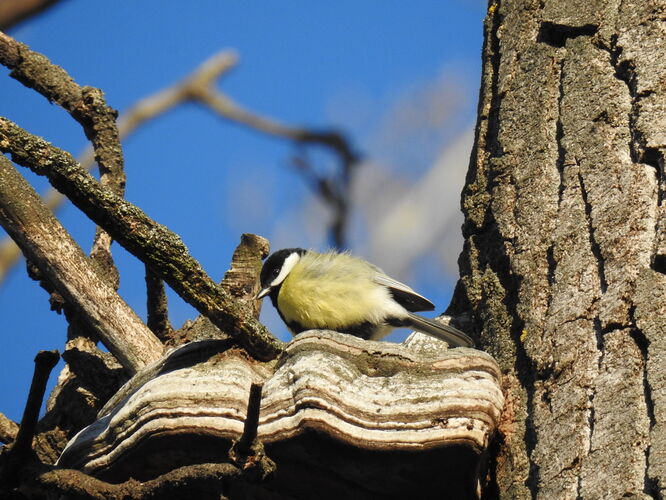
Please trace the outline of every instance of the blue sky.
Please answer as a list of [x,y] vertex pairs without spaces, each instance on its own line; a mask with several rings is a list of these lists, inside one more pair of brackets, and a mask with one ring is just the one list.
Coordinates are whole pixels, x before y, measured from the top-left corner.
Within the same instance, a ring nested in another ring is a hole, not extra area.
[[[343,129],[366,158],[392,159],[392,151],[377,135],[399,103],[437,81],[454,89],[460,105],[442,133],[436,131],[414,146],[400,145],[409,166],[395,169],[400,179],[421,176],[432,156],[449,139],[473,125],[480,74],[480,53],[485,2],[478,0],[419,0],[408,2],[377,0],[323,2],[299,1],[278,2],[201,0],[194,2],[144,0],[140,2],[93,2],[66,0],[49,11],[13,29],[10,34],[65,68],[78,83],[103,88],[109,104],[122,112],[139,99],[182,78],[210,55],[225,47],[237,50],[241,63],[221,81],[220,88],[245,107],[289,124]],[[199,106],[189,103],[146,125],[125,143],[127,198],[142,207],[149,215],[178,233],[212,278],[221,279],[241,232],[254,232],[272,238],[280,220],[306,207],[311,195],[304,183],[287,165],[293,149],[289,144],[224,122]],[[48,310],[47,294],[25,276],[21,263],[0,288],[0,325],[7,354],[0,367],[1,412],[19,420],[32,373],[32,359],[39,349],[63,349],[66,326],[64,319]],[[8,71],[0,67],[1,115],[76,155],[87,145],[80,127],[62,110],[7,76]],[[414,268],[411,283],[445,309],[453,282],[427,259]],[[122,276],[121,294],[141,315],[145,314],[142,266],[114,244]],[[90,246],[94,227],[70,205],[57,214],[87,252]],[[194,315],[192,309],[172,296],[172,321],[177,326]],[[239,200],[234,186],[256,183],[260,196]],[[285,339],[284,329],[270,315],[265,322]],[[295,228],[292,245],[312,244]],[[262,207],[251,217],[244,217],[239,207]],[[41,191],[47,184],[22,170]]]

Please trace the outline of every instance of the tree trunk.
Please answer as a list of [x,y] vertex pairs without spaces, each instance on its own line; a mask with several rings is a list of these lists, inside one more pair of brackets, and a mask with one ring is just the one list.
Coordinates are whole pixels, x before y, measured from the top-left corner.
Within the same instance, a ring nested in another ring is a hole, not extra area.
[[475,145],[463,197],[465,247],[460,259],[461,279],[452,307],[454,313],[472,310],[483,345],[501,364],[507,401],[504,420],[490,464],[488,495],[506,498],[661,498],[666,487],[666,436],[662,430],[666,416],[666,339],[661,333],[666,327],[666,245],[664,239],[664,150],[666,143],[666,0],[627,2],[616,0],[555,0],[527,1],[507,0],[490,4],[485,29],[482,82]]

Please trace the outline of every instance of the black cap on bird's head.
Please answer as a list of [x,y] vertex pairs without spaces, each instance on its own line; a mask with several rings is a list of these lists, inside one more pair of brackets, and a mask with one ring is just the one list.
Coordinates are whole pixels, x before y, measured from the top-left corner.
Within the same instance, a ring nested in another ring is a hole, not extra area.
[[308,251],[301,248],[289,248],[276,251],[267,258],[263,265],[260,275],[260,279],[261,291],[257,294],[256,299],[260,299],[271,293],[272,290],[277,289],[301,256]]

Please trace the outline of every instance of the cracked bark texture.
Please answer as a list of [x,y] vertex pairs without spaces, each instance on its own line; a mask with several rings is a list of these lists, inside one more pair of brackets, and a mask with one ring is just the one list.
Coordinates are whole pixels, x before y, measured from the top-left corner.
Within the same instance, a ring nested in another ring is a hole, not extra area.
[[473,312],[482,345],[498,360],[505,375],[506,410],[490,465],[487,497],[516,498],[662,498],[666,488],[666,438],[663,429],[666,418],[666,337],[666,257],[664,201],[664,153],[666,141],[666,0],[638,1],[506,0],[490,3],[485,28],[482,82],[475,144],[463,196],[465,246],[460,259],[461,279],[449,313]]

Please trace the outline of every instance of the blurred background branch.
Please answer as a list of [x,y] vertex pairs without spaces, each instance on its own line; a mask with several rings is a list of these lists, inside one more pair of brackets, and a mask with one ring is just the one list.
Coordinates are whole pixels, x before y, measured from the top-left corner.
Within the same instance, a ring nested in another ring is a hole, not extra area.
[[[350,184],[353,170],[359,161],[359,157],[353,152],[347,140],[338,132],[328,131],[319,132],[297,127],[291,127],[243,109],[215,87],[213,83],[237,64],[238,57],[235,51],[224,49],[209,58],[184,79],[170,86],[140,100],[118,117],[118,129],[120,140],[125,140],[146,123],[159,117],[170,110],[189,101],[197,101],[221,118],[232,121],[258,131],[292,141],[297,144],[317,144],[328,148],[339,157],[340,170],[328,178],[317,176],[311,166],[300,163],[298,167],[307,183],[327,202],[333,213],[330,232],[332,245],[339,248],[347,247],[345,232],[349,208]],[[0,285],[21,256],[21,252],[11,238],[7,236],[0,241]],[[67,201],[66,197],[51,187],[43,197],[46,206],[55,211]],[[78,159],[81,165],[90,171],[96,164],[93,146],[88,146]]]
[[26,20],[44,11],[59,2],[61,0],[2,0],[0,3],[0,31],[5,31]]

